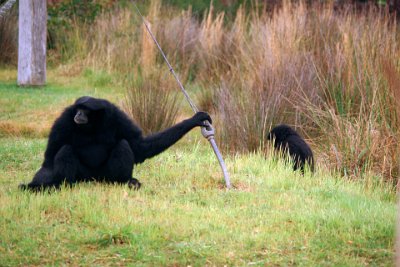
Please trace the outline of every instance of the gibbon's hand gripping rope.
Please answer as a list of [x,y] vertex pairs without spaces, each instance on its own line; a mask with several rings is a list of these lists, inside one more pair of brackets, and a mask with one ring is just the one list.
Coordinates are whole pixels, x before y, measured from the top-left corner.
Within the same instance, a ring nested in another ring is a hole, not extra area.
[[[145,26],[147,31],[151,37],[161,53],[170,71],[178,83],[180,88],[186,99],[189,103],[192,109],[195,113],[198,112],[198,109],[191,99],[188,94],[172,67],[162,49],[155,37],[151,31],[145,19],[138,8],[135,2],[133,0],[132,2],[137,12],[141,18]],[[222,170],[227,188],[231,190],[231,185],[229,175],[225,164],[221,154],[218,148],[214,138],[214,134],[215,132],[213,127],[207,120],[205,122],[207,126],[201,128],[201,132],[204,137],[209,141],[217,157]]]

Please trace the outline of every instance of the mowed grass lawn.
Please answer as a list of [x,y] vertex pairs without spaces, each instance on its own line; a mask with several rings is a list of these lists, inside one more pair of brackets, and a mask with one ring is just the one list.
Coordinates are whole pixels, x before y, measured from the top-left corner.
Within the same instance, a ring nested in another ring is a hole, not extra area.
[[282,163],[260,153],[246,155],[224,156],[236,190],[226,191],[217,161],[207,141],[202,138],[199,130],[195,130],[166,152],[136,167],[133,175],[144,184],[140,191],[131,191],[125,186],[114,186],[94,183],[82,184],[50,194],[34,194],[18,191],[18,183],[29,181],[41,164],[47,140],[46,136],[53,121],[63,108],[81,95],[90,95],[107,98],[117,103],[123,96],[123,90],[103,83],[98,89],[89,78],[79,77],[72,81],[49,74],[49,85],[40,89],[22,89],[15,86],[13,73],[0,71],[0,141],[0,266],[70,265],[103,266],[283,266],[292,265],[315,266],[391,266],[393,261],[396,208],[395,194],[383,186],[374,183],[372,176],[369,183],[351,182],[332,175],[320,167],[314,176],[294,173]]

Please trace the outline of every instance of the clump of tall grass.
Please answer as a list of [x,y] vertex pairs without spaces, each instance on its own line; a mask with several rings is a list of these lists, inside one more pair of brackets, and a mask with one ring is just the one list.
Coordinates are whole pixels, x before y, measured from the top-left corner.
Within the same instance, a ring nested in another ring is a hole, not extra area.
[[[230,29],[226,29],[223,35],[223,46],[218,47],[220,56],[216,57],[217,62],[214,66],[223,65],[225,70],[218,68],[217,76],[212,79],[202,79],[204,86],[213,88],[213,84],[217,83],[217,90],[213,97],[218,114],[224,118],[223,123],[227,122],[235,127],[222,127],[221,141],[232,150],[247,151],[255,151],[263,144],[266,134],[272,125],[283,122],[295,125],[301,124],[301,117],[292,100],[296,95],[299,87],[309,87],[307,94],[311,97],[316,96],[316,89],[312,86],[313,78],[311,70],[312,63],[305,52],[305,38],[302,34],[306,26],[305,19],[307,10],[303,4],[294,9],[290,5],[279,11],[271,18],[267,13],[256,10],[249,15],[245,15],[244,8],[239,9],[235,20]],[[203,66],[208,70],[211,66]],[[232,118],[237,118],[235,123]],[[202,53],[207,53],[204,49]]]
[[140,126],[144,131],[147,134],[159,131],[168,127],[174,124],[176,120],[180,106],[180,99],[175,88],[176,82],[169,75],[169,73],[158,68],[153,67],[152,71],[148,70],[142,77],[136,77],[127,88],[127,92],[124,104],[124,108],[127,112]]
[[370,9],[358,14],[347,10],[339,14],[334,14],[330,9],[313,18],[314,22],[322,25],[333,24],[335,30],[330,33],[331,37],[319,40],[321,52],[313,58],[315,71],[316,85],[319,90],[318,101],[304,101],[301,108],[318,130],[318,148],[320,155],[327,165],[338,170],[343,174],[350,177],[360,177],[365,173],[381,174],[385,179],[396,183],[399,175],[399,161],[397,144],[400,130],[394,92],[389,85],[397,82],[392,80],[398,76],[398,70],[392,66],[397,63],[399,52],[397,45],[399,38],[396,27],[396,23],[388,17],[387,13],[381,13],[374,9]]
[[[144,131],[147,134],[159,131],[174,124],[178,113],[179,104],[177,92],[174,88],[175,82],[166,69],[159,66],[156,60],[157,52],[155,45],[150,38],[146,38],[148,34],[143,24],[141,31],[141,42],[140,46],[141,50],[139,61],[136,72],[130,72],[134,77],[127,80],[131,81],[127,88],[127,93],[125,103],[126,110],[141,127]],[[156,17],[160,9],[160,2],[153,1],[149,13],[151,17]]]
[[[203,54],[199,70],[205,69],[201,82],[207,90],[214,88],[214,93],[206,95],[208,99],[212,99],[218,115],[222,118],[220,139],[232,151],[254,151],[262,145],[266,133],[272,125],[283,122],[296,126],[311,140],[321,163],[339,171],[345,176],[360,177],[367,172],[381,175],[384,179],[397,182],[399,161],[397,144],[400,129],[396,96],[398,96],[398,73],[399,37],[395,21],[387,13],[371,8],[360,12],[349,9],[335,11],[331,5],[308,7],[301,2],[297,4],[285,1],[281,9],[275,11],[272,16],[262,12],[254,12],[244,16],[240,8],[233,24],[222,29],[209,27],[210,31],[219,31],[205,36],[221,36],[218,40],[222,45],[214,45],[211,50],[204,46],[200,47]],[[207,25],[219,24],[219,20],[216,18]]]

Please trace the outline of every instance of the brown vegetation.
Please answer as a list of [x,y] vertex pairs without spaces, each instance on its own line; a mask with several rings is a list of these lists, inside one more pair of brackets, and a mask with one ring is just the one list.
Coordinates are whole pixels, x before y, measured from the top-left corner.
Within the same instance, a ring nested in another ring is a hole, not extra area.
[[[282,7],[268,13],[261,3],[250,8],[240,7],[233,22],[226,22],[224,13],[214,13],[211,7],[200,22],[195,19],[190,10],[178,12],[167,7],[160,8],[160,1],[152,0],[147,18],[156,36],[184,83],[200,89],[196,91],[197,101],[202,108],[214,113],[219,142],[227,151],[238,152],[254,151],[263,148],[264,138],[270,127],[283,122],[292,125],[304,135],[312,145],[320,164],[336,170],[349,177],[358,178],[363,174],[372,172],[385,180],[395,183],[398,178],[400,165],[398,142],[400,136],[399,101],[400,92],[399,63],[399,34],[396,20],[389,12],[372,6],[363,10],[345,9],[335,9],[332,4],[310,5],[300,2],[283,1]],[[129,87],[127,105],[128,109],[147,131],[151,131],[153,120],[160,128],[159,120],[149,113],[165,114],[170,110],[172,122],[177,111],[176,97],[168,98],[169,92],[177,92],[178,88],[167,74],[167,68],[143,28],[139,17],[130,9],[121,9],[97,17],[93,24],[76,27],[69,31],[61,50],[71,54],[73,61],[120,75]],[[161,91],[167,94],[160,98]]]

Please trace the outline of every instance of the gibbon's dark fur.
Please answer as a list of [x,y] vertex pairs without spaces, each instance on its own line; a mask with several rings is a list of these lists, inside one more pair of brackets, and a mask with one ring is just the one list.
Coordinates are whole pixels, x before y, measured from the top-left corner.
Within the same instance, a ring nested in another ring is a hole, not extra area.
[[71,184],[77,182],[94,180],[115,183],[126,183],[137,190],[141,185],[139,181],[132,177],[133,166],[164,151],[175,143],[196,126],[203,126],[206,120],[211,123],[211,118],[207,113],[201,112],[196,113],[193,117],[183,121],[161,132],[144,137],[140,128],[131,121],[125,113],[107,100],[85,96],[77,99],[74,104],[66,108],[59,118],[55,121],[50,133],[43,163],[31,182],[27,184],[21,184],[19,188],[37,191],[52,187],[58,188],[64,182]]
[[284,152],[285,153],[289,152],[289,154],[293,161],[293,170],[298,170],[299,168],[303,174],[304,172],[305,164],[309,165],[311,171],[314,171],[314,160],[312,151],[309,146],[296,131],[289,126],[284,124],[281,124],[272,129],[267,136],[267,140],[274,140],[274,146],[275,150]]

